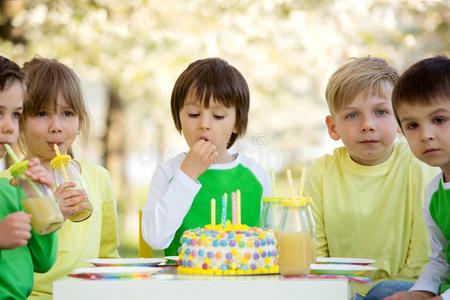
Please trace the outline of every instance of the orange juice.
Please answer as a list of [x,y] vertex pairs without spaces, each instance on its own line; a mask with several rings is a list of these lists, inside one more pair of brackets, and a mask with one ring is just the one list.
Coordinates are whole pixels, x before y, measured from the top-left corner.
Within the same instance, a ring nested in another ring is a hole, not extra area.
[[316,247],[316,240],[315,238],[311,238],[311,257],[312,263],[315,263],[317,258]]
[[309,232],[278,232],[279,263],[280,273],[283,275],[305,275],[309,273],[310,269],[312,244]]
[[69,217],[70,220],[74,222],[80,222],[86,219],[92,214],[93,210],[93,209],[92,205],[90,201],[85,201],[81,203],[85,206],[84,207],[82,210],[75,214]]
[[62,225],[63,221],[63,217],[59,208],[59,207],[54,199],[47,197],[29,197],[21,200],[22,206],[26,212],[32,215],[31,224],[35,232],[41,235],[48,234],[59,229]]

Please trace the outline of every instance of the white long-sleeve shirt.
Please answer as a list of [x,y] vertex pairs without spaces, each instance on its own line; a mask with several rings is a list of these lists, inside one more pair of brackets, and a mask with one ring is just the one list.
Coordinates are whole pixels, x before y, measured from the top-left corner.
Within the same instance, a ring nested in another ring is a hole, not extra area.
[[[202,183],[194,181],[183,172],[180,168],[182,162],[186,156],[185,152],[180,154],[157,167],[151,182],[147,201],[146,205],[142,208],[142,232],[144,240],[154,249],[164,249],[168,247],[174,238],[175,234],[182,224],[185,217],[191,208],[194,199],[202,187]],[[225,171],[240,167],[251,172],[262,187],[262,197],[271,197],[271,184],[269,176],[262,166],[252,159],[242,154],[234,154],[235,159],[231,162],[226,164],[212,164],[208,170],[221,170]],[[205,187],[220,195],[224,193],[224,187],[219,184],[217,187]],[[209,213],[209,207],[204,207],[205,211]]]
[[[446,260],[446,255],[445,251],[448,241],[444,236],[442,232],[432,217],[430,211],[430,203],[434,194],[439,188],[439,184],[442,183],[443,188],[445,191],[446,195],[450,195],[450,182],[443,182],[443,178],[442,173],[433,179],[427,187],[426,192],[426,197],[423,209],[424,217],[430,233],[431,251],[430,259],[420,276],[411,290],[417,290],[428,291],[439,295],[439,288],[441,284],[447,281],[447,277],[450,273],[450,267]],[[440,295],[444,300],[450,300],[450,289],[449,289]],[[447,218],[450,218],[450,210],[447,214]]]

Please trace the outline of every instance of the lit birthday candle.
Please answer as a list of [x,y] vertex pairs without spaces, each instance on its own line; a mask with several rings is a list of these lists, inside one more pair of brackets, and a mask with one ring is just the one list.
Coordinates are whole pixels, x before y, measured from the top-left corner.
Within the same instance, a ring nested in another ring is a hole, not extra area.
[[241,225],[241,193],[239,189],[236,191],[236,195],[237,201],[236,200],[237,211],[237,224],[240,225]]
[[211,225],[214,226],[215,226],[216,218],[216,202],[214,198],[212,198],[211,201]]
[[233,191],[231,195],[232,205],[232,224],[235,225],[236,225],[237,218],[236,217],[236,193],[234,192]]
[[222,198],[222,226],[224,230],[226,226],[227,212],[227,193],[224,193],[223,197]]

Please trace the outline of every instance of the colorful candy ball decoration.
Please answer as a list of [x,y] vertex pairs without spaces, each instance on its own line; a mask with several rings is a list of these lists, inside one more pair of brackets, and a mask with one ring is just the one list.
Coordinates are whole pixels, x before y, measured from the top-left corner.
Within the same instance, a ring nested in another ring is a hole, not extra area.
[[279,273],[278,258],[278,254],[276,248],[276,240],[273,231],[255,227],[250,227],[246,225],[233,225],[228,221],[224,230],[222,224],[218,225],[207,225],[203,228],[198,228],[185,231],[181,239],[182,244],[178,251],[181,263],[178,269],[178,273],[189,274],[218,275],[247,275],[273,273]]

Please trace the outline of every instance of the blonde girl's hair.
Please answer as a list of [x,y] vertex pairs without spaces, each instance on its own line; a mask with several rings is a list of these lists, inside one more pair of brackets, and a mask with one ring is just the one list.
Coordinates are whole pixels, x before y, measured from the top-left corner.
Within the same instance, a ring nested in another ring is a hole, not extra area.
[[[23,116],[20,121],[20,131],[19,146],[22,151],[26,152],[26,144],[24,140],[23,125],[27,118],[34,115],[43,110],[47,110],[56,109],[59,97],[62,97],[67,103],[76,113],[79,118],[79,130],[84,146],[87,142],[90,125],[90,117],[86,107],[81,88],[80,79],[72,69],[54,59],[49,59],[37,57],[25,63],[22,69],[25,74],[25,81],[27,88],[27,95],[24,101],[24,111]],[[70,146],[68,153],[73,157],[73,151]]]

